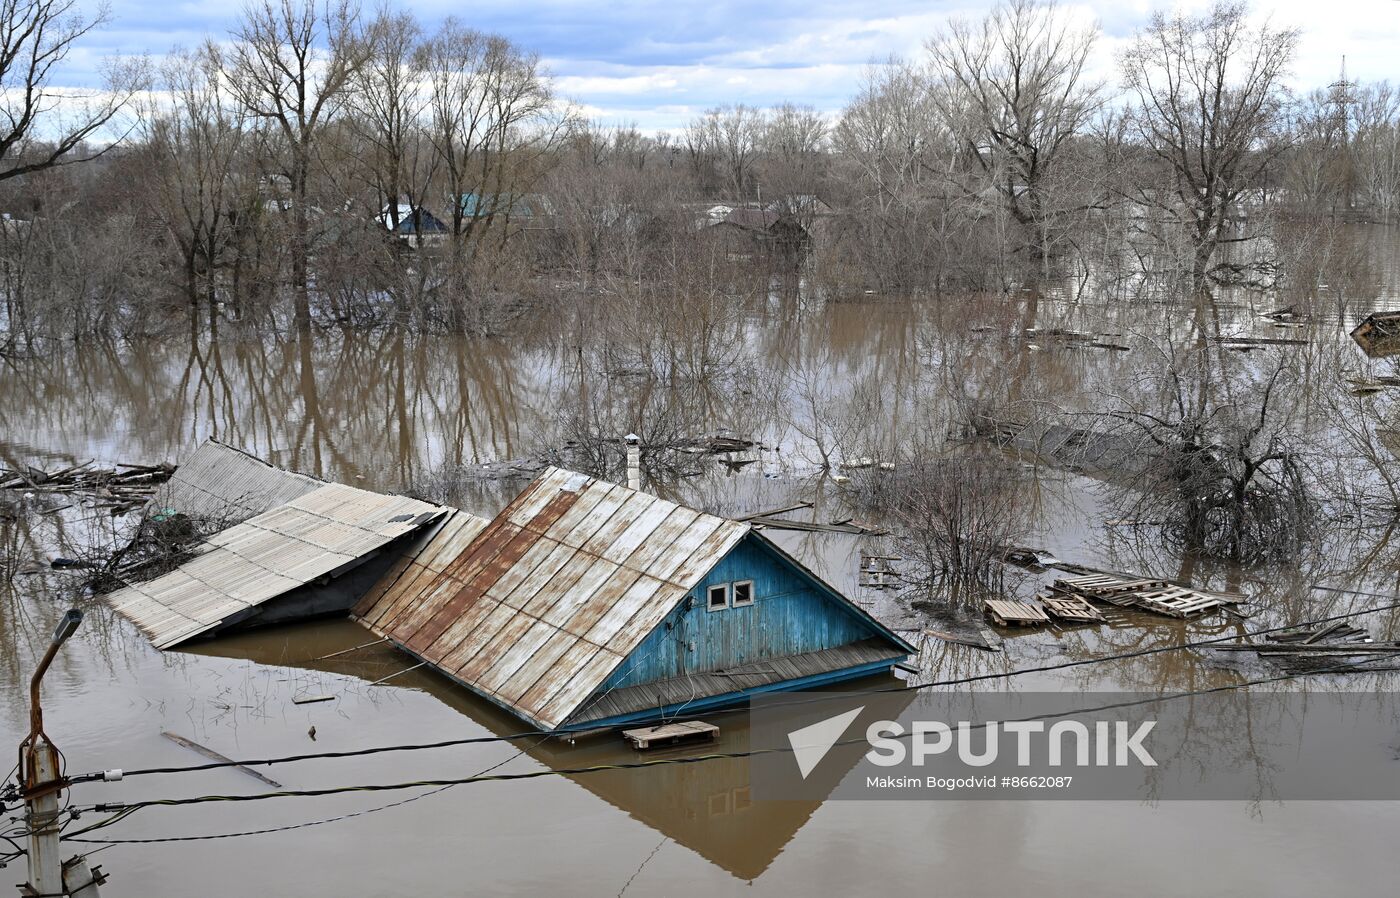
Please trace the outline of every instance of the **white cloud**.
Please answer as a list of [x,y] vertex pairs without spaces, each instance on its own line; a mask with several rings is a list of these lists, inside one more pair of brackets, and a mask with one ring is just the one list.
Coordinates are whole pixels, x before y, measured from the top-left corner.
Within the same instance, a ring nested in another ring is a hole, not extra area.
[[[649,4],[621,2],[606,6],[594,0],[484,0],[464,12],[445,0],[415,0],[410,4],[429,24],[451,11],[477,28],[501,32],[544,55],[562,93],[604,119],[636,122],[642,129],[673,129],[691,114],[721,103],[768,105],[788,99],[834,113],[852,97],[866,64],[892,56],[921,56],[923,42],[953,15],[976,19],[991,3],[949,0],[935,6],[910,0],[887,0],[863,7],[847,2],[770,0],[761,6],[735,5],[724,0],[672,0],[661,12]],[[1294,85],[1304,89],[1335,81],[1344,54],[1351,77],[1370,80],[1396,77],[1395,54],[1400,48],[1400,4],[1393,0],[1255,0],[1255,17],[1305,30],[1294,69]],[[238,11],[213,0],[196,0],[162,8],[117,0],[117,20],[111,28],[92,35],[71,59],[65,83],[91,86],[104,53],[164,52],[175,43],[193,46],[207,34],[223,39]],[[1176,8],[1167,0],[1060,0],[1068,12],[1085,22],[1097,20],[1104,29],[1091,65],[1091,74],[1113,83],[1117,79],[1116,53],[1155,10]],[[1176,6],[1193,12],[1207,8],[1212,0],[1183,0]]]

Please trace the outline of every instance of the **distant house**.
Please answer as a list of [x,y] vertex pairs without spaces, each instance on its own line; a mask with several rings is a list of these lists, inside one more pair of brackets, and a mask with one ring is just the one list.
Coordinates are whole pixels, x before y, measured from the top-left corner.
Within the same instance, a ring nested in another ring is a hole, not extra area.
[[709,226],[712,231],[728,235],[730,239],[729,256],[734,259],[749,258],[756,254],[763,254],[794,258],[806,249],[811,242],[811,233],[798,219],[785,213],[754,208],[734,208],[722,221]]
[[832,207],[815,194],[793,194],[781,197],[768,203],[764,208],[769,211],[787,215],[805,221],[815,218],[830,216],[834,214]]
[[[379,220],[384,227],[404,242],[414,247],[443,241],[450,230],[442,221],[421,205],[416,206],[402,200],[392,206],[386,205],[381,212]],[[397,218],[397,227],[393,222]]]
[[826,684],[886,671],[916,650],[747,523],[720,519],[635,490],[553,467],[542,474],[485,527],[465,539],[453,534],[422,538],[352,612],[361,623],[446,676],[544,730],[578,730],[698,712],[743,701],[750,695]]
[[526,227],[546,225],[557,214],[551,200],[545,195],[536,193],[516,194],[488,194],[468,193],[461,196],[461,211],[465,218],[496,217],[506,217]]

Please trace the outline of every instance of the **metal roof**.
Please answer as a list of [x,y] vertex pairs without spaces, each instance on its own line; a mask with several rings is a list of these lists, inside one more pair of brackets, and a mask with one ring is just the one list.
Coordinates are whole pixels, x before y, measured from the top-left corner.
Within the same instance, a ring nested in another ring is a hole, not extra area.
[[563,724],[720,559],[750,531],[749,526],[692,510],[638,491],[557,468],[549,468],[455,555],[445,552],[433,561],[442,571],[426,585],[417,578],[402,588],[389,587],[359,603],[354,615],[375,631],[446,674],[547,730]]
[[157,508],[169,508],[193,517],[228,521],[229,525],[241,522],[325,486],[325,481],[302,474],[279,469],[243,451],[213,439],[208,439],[180,463],[172,477],[158,489],[152,505]]
[[324,576],[341,573],[391,541],[412,532],[446,513],[443,508],[410,498],[378,494],[338,484],[323,484],[314,490],[216,534],[208,540],[201,554],[165,575],[124,588],[108,596],[109,603],[146,633],[157,648],[165,649],[239,618],[255,607]]
[[353,612],[356,616],[376,605],[414,599],[423,594],[444,572],[448,564],[460,554],[477,534],[490,524],[487,520],[453,508],[439,521],[425,528],[406,548],[394,564],[357,603]]

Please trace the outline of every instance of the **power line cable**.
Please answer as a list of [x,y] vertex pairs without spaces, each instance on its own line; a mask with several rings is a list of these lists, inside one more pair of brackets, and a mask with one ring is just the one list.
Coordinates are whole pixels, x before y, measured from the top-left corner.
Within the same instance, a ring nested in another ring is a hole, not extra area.
[[[321,797],[346,793],[392,791],[415,788],[447,787],[483,782],[513,781],[557,776],[578,775],[614,770],[633,770],[793,752],[793,747],[776,747],[633,762],[622,762],[571,768],[552,768],[509,774],[487,774],[447,780],[427,780],[403,783],[358,785],[309,790],[286,790],[248,795],[213,795],[94,805],[89,810],[116,810],[120,813],[151,807],[171,807],[220,802],[246,802],[293,797]],[[1352,664],[1309,671],[1299,671],[1237,683],[1097,706],[1031,716],[1023,720],[1041,720],[1086,713],[1120,709],[1226,692],[1335,672],[1358,671]],[[126,840],[93,840],[76,838],[77,832],[63,840],[105,844],[150,843],[199,839],[190,836]],[[835,742],[834,746],[858,745],[864,742],[860,738]],[[968,727],[974,729],[986,727],[987,721]]]
[[[852,695],[874,695],[958,685],[1046,672],[1210,646],[1243,638],[1250,638],[1343,620],[1400,608],[1400,601],[1386,605],[1241,633],[1082,659],[1069,660],[1045,665],[947,679],[911,686],[902,685],[830,695],[816,695],[787,702],[774,702],[767,707],[780,707],[826,702]],[[254,767],[311,760],[356,757],[391,752],[426,750],[557,736],[558,732],[537,730],[503,735],[471,737],[427,743],[410,743],[340,751],[311,753],[260,759],[221,761],[195,765],[146,768],[122,771],[122,778],[140,776],[203,771],[233,767]],[[74,776],[69,782],[78,783],[104,779],[102,772]],[[744,706],[707,711],[707,716],[718,716],[746,711]],[[641,726],[652,720],[665,720],[664,715],[635,721]],[[1391,594],[1378,597],[1395,598]]]

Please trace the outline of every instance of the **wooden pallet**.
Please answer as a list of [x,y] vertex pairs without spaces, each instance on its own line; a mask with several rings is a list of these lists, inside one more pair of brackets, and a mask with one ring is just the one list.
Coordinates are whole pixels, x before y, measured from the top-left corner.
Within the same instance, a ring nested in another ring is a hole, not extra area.
[[689,721],[628,730],[623,730],[623,735],[637,750],[646,750],[658,745],[668,745],[680,742],[704,739],[712,740],[718,737],[719,728],[715,725],[699,721]]
[[1038,597],[1042,605],[1051,617],[1066,621],[1084,623],[1104,623],[1104,616],[1086,600],[1079,596],[1067,594],[1043,595]]
[[1007,600],[997,600],[987,599],[985,603],[985,610],[998,625],[1007,626],[1015,625],[1024,626],[1035,626],[1050,623],[1050,618],[1040,606],[1031,603]]
[[1096,574],[1092,575],[1057,579],[1051,589],[1060,594],[1074,596],[1087,600],[1140,609],[1170,617],[1185,618],[1217,610],[1233,601],[1232,597],[1207,593],[1202,591],[1175,585],[1162,580],[1118,577]]
[[1128,579],[1106,575],[1097,575],[1063,578],[1056,581],[1055,585],[1065,590],[1083,595],[1088,594],[1101,597],[1112,596],[1144,590],[1165,588],[1170,585],[1167,581],[1154,579]]
[[1185,618],[1219,609],[1223,603],[1218,599],[1184,587],[1171,587],[1167,589],[1146,591],[1134,595],[1134,605],[1148,611],[1177,618]]

